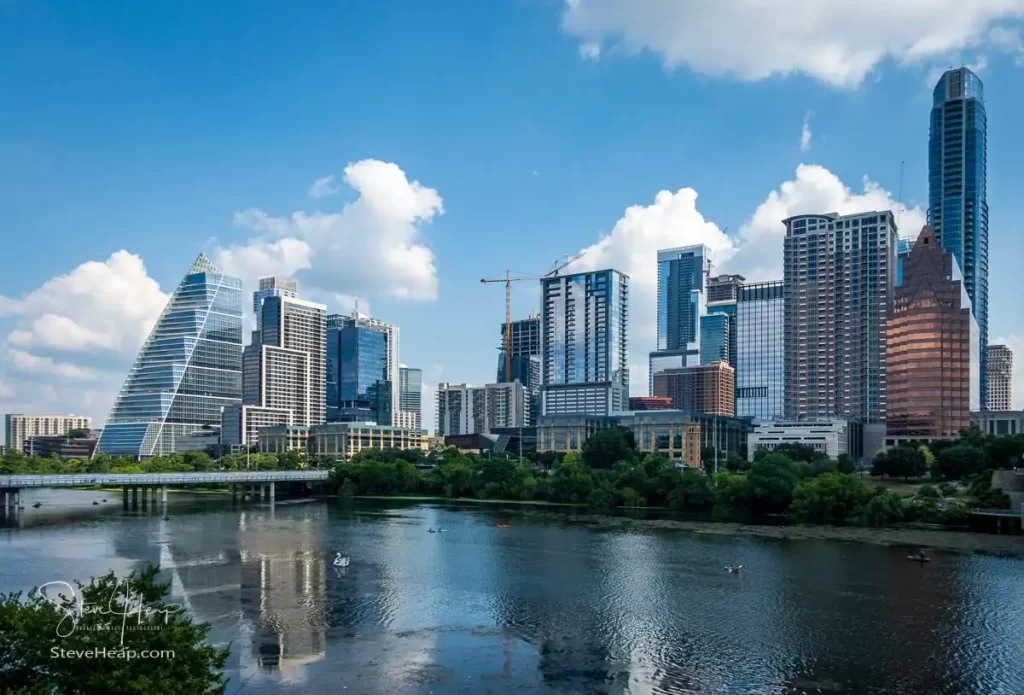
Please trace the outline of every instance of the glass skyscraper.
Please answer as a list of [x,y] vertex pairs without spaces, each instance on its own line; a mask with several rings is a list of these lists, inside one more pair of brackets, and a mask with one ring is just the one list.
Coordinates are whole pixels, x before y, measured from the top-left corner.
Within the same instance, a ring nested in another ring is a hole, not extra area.
[[544,415],[582,413],[599,415],[626,410],[628,406],[629,379],[627,353],[628,276],[614,270],[605,270],[542,278],[542,284],[541,348],[542,408]]
[[422,429],[422,369],[401,366],[399,370],[399,408],[402,413],[412,413],[412,428],[417,429]]
[[736,414],[741,417],[751,417],[763,420],[782,418],[785,414],[784,325],[785,306],[782,281],[747,284],[741,289],[737,306],[737,353],[736,376],[737,385]]
[[707,365],[717,361],[725,361],[732,364],[730,357],[731,339],[731,317],[726,313],[720,312],[700,317],[700,365]]
[[293,298],[297,296],[297,284],[295,279],[279,277],[266,277],[258,279],[258,287],[253,296],[253,310],[258,331],[261,327],[262,315],[261,308],[264,299],[274,296],[281,296]]
[[664,369],[694,366],[700,363],[700,319],[706,312],[705,283],[706,265],[710,256],[710,249],[702,244],[684,247],[659,250],[657,258],[658,287],[657,292],[657,350],[649,354],[649,393],[653,395],[653,374]]
[[[930,124],[929,147],[929,197],[928,222],[939,242],[946,251],[952,253],[963,273],[965,286],[979,327],[981,346],[988,345],[988,214],[986,183],[987,155],[987,124],[982,81],[969,69],[962,67],[944,73],[934,88]],[[984,349],[981,354],[981,403],[986,403],[987,358]]]
[[222,407],[240,404],[242,395],[242,285],[239,279],[224,275],[201,253],[176,289],[140,351],[115,401],[97,446],[98,452],[142,458],[175,452],[176,441],[208,425],[220,423]]
[[398,327],[355,313],[351,316],[332,315],[328,317],[327,354],[327,412],[329,421],[371,421],[383,425],[394,425],[399,420],[400,406],[400,393],[398,357]]

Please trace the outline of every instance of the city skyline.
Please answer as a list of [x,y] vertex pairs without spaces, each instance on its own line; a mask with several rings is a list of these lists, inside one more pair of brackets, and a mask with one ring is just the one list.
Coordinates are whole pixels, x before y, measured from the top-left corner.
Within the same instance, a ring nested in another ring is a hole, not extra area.
[[[839,48],[835,56],[870,55],[867,64],[842,59],[831,65],[767,60],[710,65],[647,37],[629,45],[649,52],[614,47],[617,28],[590,26],[569,6],[479,9],[472,17],[488,30],[475,38],[447,33],[451,10],[387,22],[371,8],[348,20],[326,9],[314,21],[324,26],[378,26],[381,34],[345,42],[309,39],[328,53],[301,50],[268,63],[258,45],[235,37],[234,54],[257,61],[245,69],[196,54],[171,66],[164,61],[184,29],[172,22],[157,36],[135,9],[117,23],[103,9],[68,47],[39,52],[46,18],[30,7],[5,8],[0,52],[12,64],[37,64],[40,80],[16,76],[0,99],[5,138],[0,144],[0,227],[10,231],[10,256],[21,258],[0,281],[0,411],[83,413],[102,425],[127,370],[188,262],[203,248],[217,265],[240,276],[247,298],[261,276],[294,276],[307,297],[342,313],[355,307],[403,328],[403,360],[424,369],[423,423],[433,423],[433,391],[439,381],[490,383],[496,369],[493,328],[502,318],[502,297],[477,282],[512,268],[541,274],[554,259],[589,249],[566,273],[612,267],[630,276],[630,394],[648,395],[647,355],[656,345],[652,255],[657,249],[702,244],[710,248],[715,274],[738,273],[754,284],[781,278],[783,219],[794,215],[893,209],[902,237],[917,234],[928,210],[928,132],[934,87],[949,65],[972,64],[985,84],[990,258],[989,342],[1024,347],[1024,318],[1013,305],[1013,257],[1023,252],[1018,164],[1024,149],[1012,126],[1024,102],[1014,56],[991,33],[1006,26],[1009,15],[981,15],[940,38],[927,23],[904,22],[908,36],[929,49],[910,60],[908,47],[859,51],[867,38],[812,25],[806,38]],[[479,64],[437,85],[382,59],[356,75],[350,67],[355,56],[385,57],[391,39],[414,53],[423,70],[445,75],[472,54]],[[77,55],[94,53],[103,26],[138,27],[149,40],[137,45],[118,41],[120,60],[65,72]],[[523,282],[513,289],[513,320],[539,309],[539,291]],[[104,106],[63,97],[107,82],[122,86]],[[266,107],[261,70],[293,97]],[[401,90],[420,98],[415,118],[389,96]],[[251,38],[282,24],[279,19],[255,13]],[[331,100],[322,101],[312,66],[334,83]],[[430,49],[439,35],[451,40],[449,59]],[[533,59],[517,58],[524,35],[534,44]],[[489,86],[494,73],[507,77],[499,94]],[[141,81],[134,66],[161,64]],[[147,143],[145,160],[126,143]],[[440,327],[458,339],[435,340]],[[246,301],[246,332],[253,319]]]

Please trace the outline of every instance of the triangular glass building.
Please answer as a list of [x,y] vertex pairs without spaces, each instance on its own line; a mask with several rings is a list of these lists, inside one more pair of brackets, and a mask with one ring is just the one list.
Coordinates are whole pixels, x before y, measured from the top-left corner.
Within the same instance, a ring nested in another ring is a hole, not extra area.
[[97,452],[142,458],[175,452],[176,441],[210,425],[220,424],[222,407],[240,403],[242,392],[242,285],[239,279],[224,275],[201,253],[173,294],[138,355],[117,397],[97,445]]

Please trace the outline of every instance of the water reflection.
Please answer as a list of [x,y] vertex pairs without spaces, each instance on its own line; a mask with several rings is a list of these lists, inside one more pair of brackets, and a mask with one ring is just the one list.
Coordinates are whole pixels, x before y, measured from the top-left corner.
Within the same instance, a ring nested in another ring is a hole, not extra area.
[[[1024,592],[1019,589],[1024,562],[978,557],[938,556],[928,567],[906,562],[904,551],[866,545],[808,541],[794,542],[593,528],[567,519],[564,524],[512,517],[512,530],[493,529],[508,514],[481,508],[460,511],[433,506],[341,508],[321,502],[238,508],[209,503],[172,509],[169,520],[150,514],[98,513],[60,525],[32,525],[0,532],[0,590],[26,588],[39,583],[160,562],[175,599],[212,627],[211,640],[231,647],[229,692],[259,693],[323,691],[445,693],[525,692],[622,693],[1023,693]],[[343,570],[330,565],[336,551],[353,558]],[[746,567],[739,577],[723,570],[734,562]]]

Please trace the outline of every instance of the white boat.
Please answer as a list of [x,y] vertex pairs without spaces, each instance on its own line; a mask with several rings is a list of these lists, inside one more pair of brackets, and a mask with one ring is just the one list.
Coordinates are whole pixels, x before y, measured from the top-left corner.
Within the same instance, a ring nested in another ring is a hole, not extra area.
[[347,556],[342,556],[340,552],[338,552],[335,557],[333,563],[334,567],[348,567],[350,564],[350,558]]

